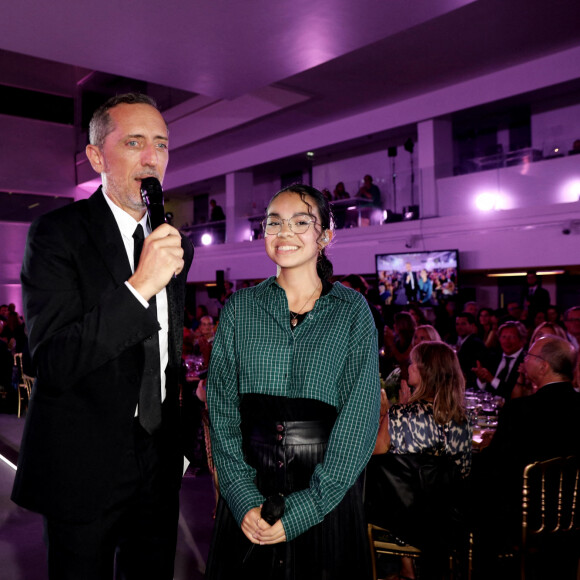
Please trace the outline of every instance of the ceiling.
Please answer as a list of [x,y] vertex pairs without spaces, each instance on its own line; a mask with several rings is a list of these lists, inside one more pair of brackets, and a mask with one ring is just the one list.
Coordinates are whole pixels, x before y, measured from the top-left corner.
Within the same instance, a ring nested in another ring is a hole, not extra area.
[[176,125],[177,148],[172,146],[171,169],[185,166],[190,159],[202,160],[299,131],[551,53],[580,45],[580,11],[577,0],[334,0],[210,0],[173,0],[167,4],[156,0],[102,0],[98,3],[85,2],[21,0],[3,3],[0,24],[0,114],[34,117],[61,123],[83,123],[96,104],[115,92],[137,89],[152,93]]

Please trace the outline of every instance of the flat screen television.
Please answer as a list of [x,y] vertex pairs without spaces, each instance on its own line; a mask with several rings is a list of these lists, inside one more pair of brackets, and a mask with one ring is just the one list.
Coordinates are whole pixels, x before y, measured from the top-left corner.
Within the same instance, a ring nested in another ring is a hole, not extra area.
[[424,306],[432,306],[437,305],[448,299],[454,299],[458,294],[459,254],[458,250],[437,250],[435,251],[420,251],[404,253],[391,253],[379,254],[375,256],[378,285],[381,299],[385,304],[400,305],[414,303]]

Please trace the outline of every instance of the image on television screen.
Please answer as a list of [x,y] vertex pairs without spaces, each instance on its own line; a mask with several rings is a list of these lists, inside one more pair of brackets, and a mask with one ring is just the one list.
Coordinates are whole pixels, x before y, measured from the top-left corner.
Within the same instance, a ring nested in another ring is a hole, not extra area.
[[436,305],[458,294],[458,250],[442,250],[438,251],[426,251],[391,254],[376,254],[376,269],[379,292],[384,303],[390,305],[404,305],[412,303],[425,306]]

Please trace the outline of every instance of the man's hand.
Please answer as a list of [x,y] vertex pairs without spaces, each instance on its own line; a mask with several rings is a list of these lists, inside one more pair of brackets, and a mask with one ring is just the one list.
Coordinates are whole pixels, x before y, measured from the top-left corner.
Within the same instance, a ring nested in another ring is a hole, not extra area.
[[183,252],[181,245],[181,237],[178,230],[168,224],[162,224],[151,233],[145,240],[139,262],[135,267],[135,272],[128,281],[131,285],[144,299],[148,301],[166,286],[174,274],[179,274],[184,267]]
[[476,360],[476,367],[470,369],[476,374],[477,378],[483,382],[490,383],[494,377],[491,372],[486,369],[482,367],[480,362]]

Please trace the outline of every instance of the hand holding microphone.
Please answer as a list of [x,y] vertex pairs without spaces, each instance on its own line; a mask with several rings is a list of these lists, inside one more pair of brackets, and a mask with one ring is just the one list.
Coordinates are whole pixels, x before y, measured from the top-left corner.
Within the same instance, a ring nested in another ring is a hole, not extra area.
[[165,217],[162,188],[158,180],[152,176],[141,181],[141,192],[146,205],[152,230],[151,234],[145,239],[139,263],[135,265],[135,271],[129,282],[133,288],[139,292],[144,299],[148,300],[164,288],[173,276],[179,274],[184,267],[183,252],[181,245],[181,236],[176,229],[165,222]]

